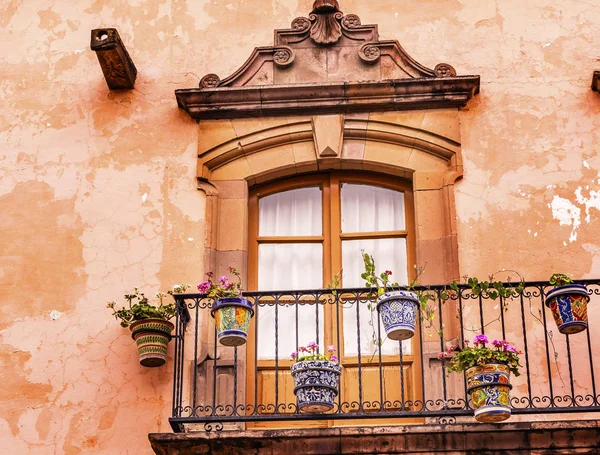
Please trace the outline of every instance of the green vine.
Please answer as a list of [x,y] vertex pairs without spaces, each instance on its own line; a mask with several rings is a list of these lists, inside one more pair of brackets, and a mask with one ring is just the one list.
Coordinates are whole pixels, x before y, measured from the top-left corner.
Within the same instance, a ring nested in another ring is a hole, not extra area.
[[175,285],[172,290],[167,291],[167,293],[158,292],[155,296],[158,300],[158,305],[151,304],[148,298],[136,287],[131,294],[125,294],[124,296],[129,305],[120,309],[116,309],[117,301],[111,301],[105,305],[114,312],[111,314],[118,320],[120,320],[120,325],[125,328],[137,321],[150,318],[169,320],[175,316],[176,312],[176,303],[164,304],[164,298],[168,295],[174,296],[176,294],[184,293],[191,285],[182,284],[180,285]]

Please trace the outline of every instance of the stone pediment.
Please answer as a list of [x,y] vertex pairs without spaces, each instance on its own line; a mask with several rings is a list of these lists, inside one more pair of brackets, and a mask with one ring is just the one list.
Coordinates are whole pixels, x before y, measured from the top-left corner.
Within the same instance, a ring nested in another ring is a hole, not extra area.
[[241,68],[223,80],[217,74],[208,74],[201,79],[198,89],[176,90],[177,103],[195,119],[208,119],[315,113],[334,113],[464,106],[469,99],[479,91],[479,76],[458,76],[451,65],[442,62],[433,69],[426,68],[413,59],[401,46],[398,41],[380,40],[377,25],[362,25],[360,18],[353,14],[343,14],[336,0],[316,0],[309,16],[294,19],[289,29],[275,30],[274,46],[256,48]]

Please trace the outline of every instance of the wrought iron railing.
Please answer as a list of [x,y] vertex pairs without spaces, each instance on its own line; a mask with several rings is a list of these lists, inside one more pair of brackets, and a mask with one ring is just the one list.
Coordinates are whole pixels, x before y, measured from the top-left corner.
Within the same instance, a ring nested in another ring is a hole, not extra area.
[[[451,343],[461,344],[482,332],[491,338],[507,339],[521,351],[521,376],[512,378],[511,404],[513,414],[591,413],[600,411],[600,394],[595,379],[600,373],[600,336],[595,309],[600,300],[600,280],[582,280],[575,283],[587,285],[591,320],[587,331],[571,335],[559,334],[550,309],[545,306],[545,295],[551,288],[548,282],[526,282],[521,295],[493,299],[485,293],[475,293],[466,286],[460,286],[458,293],[440,285],[416,288],[433,296],[429,303],[432,319],[422,318],[410,343],[387,340],[377,312],[367,309],[372,295],[368,289],[311,290],[244,293],[244,297],[253,303],[257,313],[251,323],[260,327],[252,332],[247,346],[236,348],[220,346],[210,312],[211,300],[200,294],[184,294],[176,297],[178,306],[174,352],[173,411],[170,422],[175,432],[183,431],[188,424],[207,431],[221,430],[229,424],[255,424],[273,421],[330,421],[384,419],[388,422],[430,422],[453,423],[460,416],[473,415],[463,374],[449,373],[436,355]],[[281,340],[297,348],[307,337],[323,344],[325,336],[341,351],[343,385],[332,410],[325,414],[308,414],[299,412],[289,386],[289,352],[281,352]],[[260,348],[271,343],[273,347],[270,361],[262,361]],[[282,318],[285,311],[288,325],[291,316],[293,329],[282,332]],[[345,356],[346,345],[364,346]],[[306,324],[306,311],[315,311],[311,324]],[[271,321],[263,323],[260,315],[271,311]],[[261,370],[261,362],[269,365]]]

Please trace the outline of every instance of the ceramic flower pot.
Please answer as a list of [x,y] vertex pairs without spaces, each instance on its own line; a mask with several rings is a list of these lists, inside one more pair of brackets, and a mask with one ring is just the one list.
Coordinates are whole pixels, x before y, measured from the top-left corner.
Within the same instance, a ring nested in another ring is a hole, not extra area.
[[149,318],[134,322],[130,326],[132,337],[135,341],[138,349],[139,361],[142,366],[149,367],[159,367],[166,363],[168,344],[172,337],[171,333],[175,327],[171,322],[161,319]]
[[334,401],[339,391],[340,376],[342,368],[339,364],[326,360],[308,360],[295,363],[291,367],[291,373],[294,380],[294,392],[296,396],[298,411],[305,413],[322,413],[331,410],[334,406]]
[[254,314],[253,305],[246,299],[239,297],[228,297],[219,299],[215,302],[211,310],[211,314],[215,320],[218,334],[218,340],[222,345],[232,347],[244,345],[247,339],[247,335],[251,319]]
[[586,330],[588,325],[587,308],[587,304],[590,298],[586,286],[575,284],[564,285],[553,289],[546,294],[546,299],[545,303],[551,310],[560,333],[565,334],[574,334]]
[[418,296],[414,293],[409,291],[389,291],[378,297],[377,308],[386,334],[389,339],[398,341],[412,338],[415,332],[417,313],[417,306],[419,302]]
[[512,387],[510,384],[510,371],[508,366],[503,364],[486,364],[482,366],[475,366],[466,370],[467,391],[474,411],[475,419],[479,422],[490,423],[503,421],[507,419],[511,416],[510,398],[509,394]]

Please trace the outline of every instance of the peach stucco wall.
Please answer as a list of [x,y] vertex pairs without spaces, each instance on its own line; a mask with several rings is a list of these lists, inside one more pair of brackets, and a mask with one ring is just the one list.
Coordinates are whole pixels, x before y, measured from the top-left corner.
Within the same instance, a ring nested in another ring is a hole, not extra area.
[[[196,283],[202,276],[205,203],[204,193],[196,191],[197,125],[176,106],[173,89],[197,86],[199,78],[210,71],[226,77],[244,62],[254,46],[270,45],[274,28],[286,28],[295,17],[308,14],[312,0],[228,1],[191,0],[95,1],[5,0],[0,15],[2,27],[0,153],[0,452],[14,454],[150,454],[147,433],[169,431],[172,368],[148,370],[138,366],[130,335],[113,321],[103,304],[137,285],[152,294],[177,282]],[[456,186],[460,273],[483,276],[501,269],[516,269],[528,280],[546,279],[552,272],[565,271],[576,277],[600,277],[600,132],[600,96],[589,89],[593,69],[600,69],[596,45],[600,40],[600,8],[584,0],[425,0],[417,2],[341,0],[342,11],[359,15],[364,23],[378,23],[382,39],[397,39],[417,61],[429,67],[446,60],[461,74],[481,74],[481,93],[460,113],[464,178]],[[116,26],[139,71],[134,91],[109,93],[89,41],[90,29]]]

